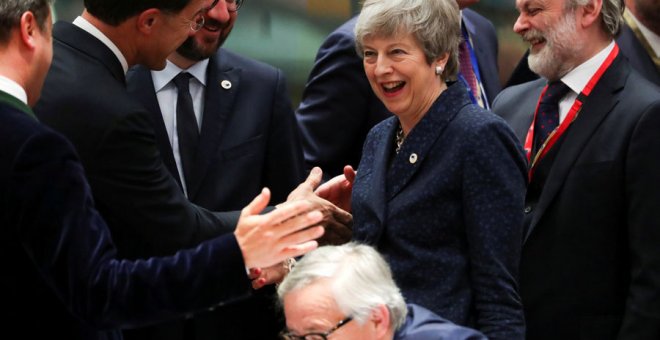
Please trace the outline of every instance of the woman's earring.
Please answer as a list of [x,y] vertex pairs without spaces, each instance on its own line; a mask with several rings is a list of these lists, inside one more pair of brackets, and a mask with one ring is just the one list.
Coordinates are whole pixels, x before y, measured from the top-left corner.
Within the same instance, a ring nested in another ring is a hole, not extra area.
[[436,75],[441,75],[444,70],[444,67],[442,65],[438,65],[435,67],[435,71]]

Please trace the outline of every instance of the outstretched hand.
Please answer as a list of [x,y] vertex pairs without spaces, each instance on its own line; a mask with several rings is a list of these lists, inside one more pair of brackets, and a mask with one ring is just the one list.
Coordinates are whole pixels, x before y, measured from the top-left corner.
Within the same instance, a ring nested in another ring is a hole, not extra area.
[[324,234],[324,228],[318,225],[322,220],[324,215],[317,206],[305,200],[300,200],[279,205],[278,208],[266,214],[258,215],[267,205],[270,199],[270,191],[266,188],[242,210],[237,227],[234,233],[242,253],[246,268],[266,268],[282,262],[286,259],[300,256],[316,248],[319,244],[315,240]]
[[318,187],[314,192],[320,197],[331,202],[341,209],[350,212],[351,210],[351,199],[353,184],[357,173],[350,165],[344,166],[344,174],[336,176]]
[[314,167],[305,181],[289,194],[287,202],[294,202],[302,200],[312,203],[314,208],[320,210],[323,214],[323,219],[322,224],[325,228],[325,235],[319,240],[319,244],[324,245],[330,244],[335,245],[342,244],[349,241],[352,236],[352,215],[348,212],[329,201],[317,195],[315,191],[322,181],[322,172],[320,168]]

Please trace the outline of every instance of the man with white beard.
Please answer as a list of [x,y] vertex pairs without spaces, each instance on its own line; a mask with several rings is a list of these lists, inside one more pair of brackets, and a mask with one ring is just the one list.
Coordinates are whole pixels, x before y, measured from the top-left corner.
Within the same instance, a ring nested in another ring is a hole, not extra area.
[[[660,86],[660,0],[625,0],[624,24],[621,25],[621,31],[615,40],[620,48],[620,52],[625,56],[636,71],[655,84]],[[528,50],[518,64],[505,85],[507,87],[538,79],[538,75],[529,70],[528,59]]]
[[530,46],[530,69],[544,78],[506,89],[495,99],[493,110],[509,122],[525,147],[529,162],[529,182],[525,207],[525,233],[520,275],[520,289],[527,325],[527,339],[660,339],[660,148],[660,90],[633,70],[613,39],[622,25],[623,0],[516,0],[520,14],[513,28]]

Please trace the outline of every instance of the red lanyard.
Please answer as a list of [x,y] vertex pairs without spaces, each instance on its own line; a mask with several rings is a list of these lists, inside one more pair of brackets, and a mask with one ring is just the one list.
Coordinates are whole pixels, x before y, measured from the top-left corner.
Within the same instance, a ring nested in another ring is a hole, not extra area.
[[598,82],[603,74],[609,67],[618,54],[619,50],[618,45],[615,43],[614,47],[606,59],[589,81],[583,90],[577,97],[565,118],[557,128],[551,132],[547,139],[543,143],[535,155],[533,159],[531,158],[534,136],[534,127],[538,112],[541,99],[547,90],[547,84],[542,91],[541,95],[538,100],[532,123],[529,129],[525,140],[524,149],[526,153],[528,161],[532,160],[529,169],[529,181],[531,181],[533,172],[535,167],[538,163],[547,153],[562,135],[570,125],[577,117],[584,102]]

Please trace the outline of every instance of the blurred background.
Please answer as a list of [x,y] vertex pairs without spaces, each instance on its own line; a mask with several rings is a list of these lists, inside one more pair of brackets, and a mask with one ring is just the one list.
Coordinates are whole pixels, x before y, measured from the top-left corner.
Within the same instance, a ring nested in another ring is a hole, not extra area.
[[[359,12],[360,0],[245,0],[234,28],[224,47],[239,53],[270,64],[282,69],[286,75],[290,94],[294,107],[298,105],[303,88],[312,65],[318,48],[326,36],[343,22]],[[511,30],[517,15],[514,5],[516,0],[481,0],[471,8],[491,20],[496,28],[499,40],[499,65],[500,79],[504,84],[526,48],[521,39]],[[82,12],[83,0],[56,0],[55,5],[56,20],[71,21]]]

